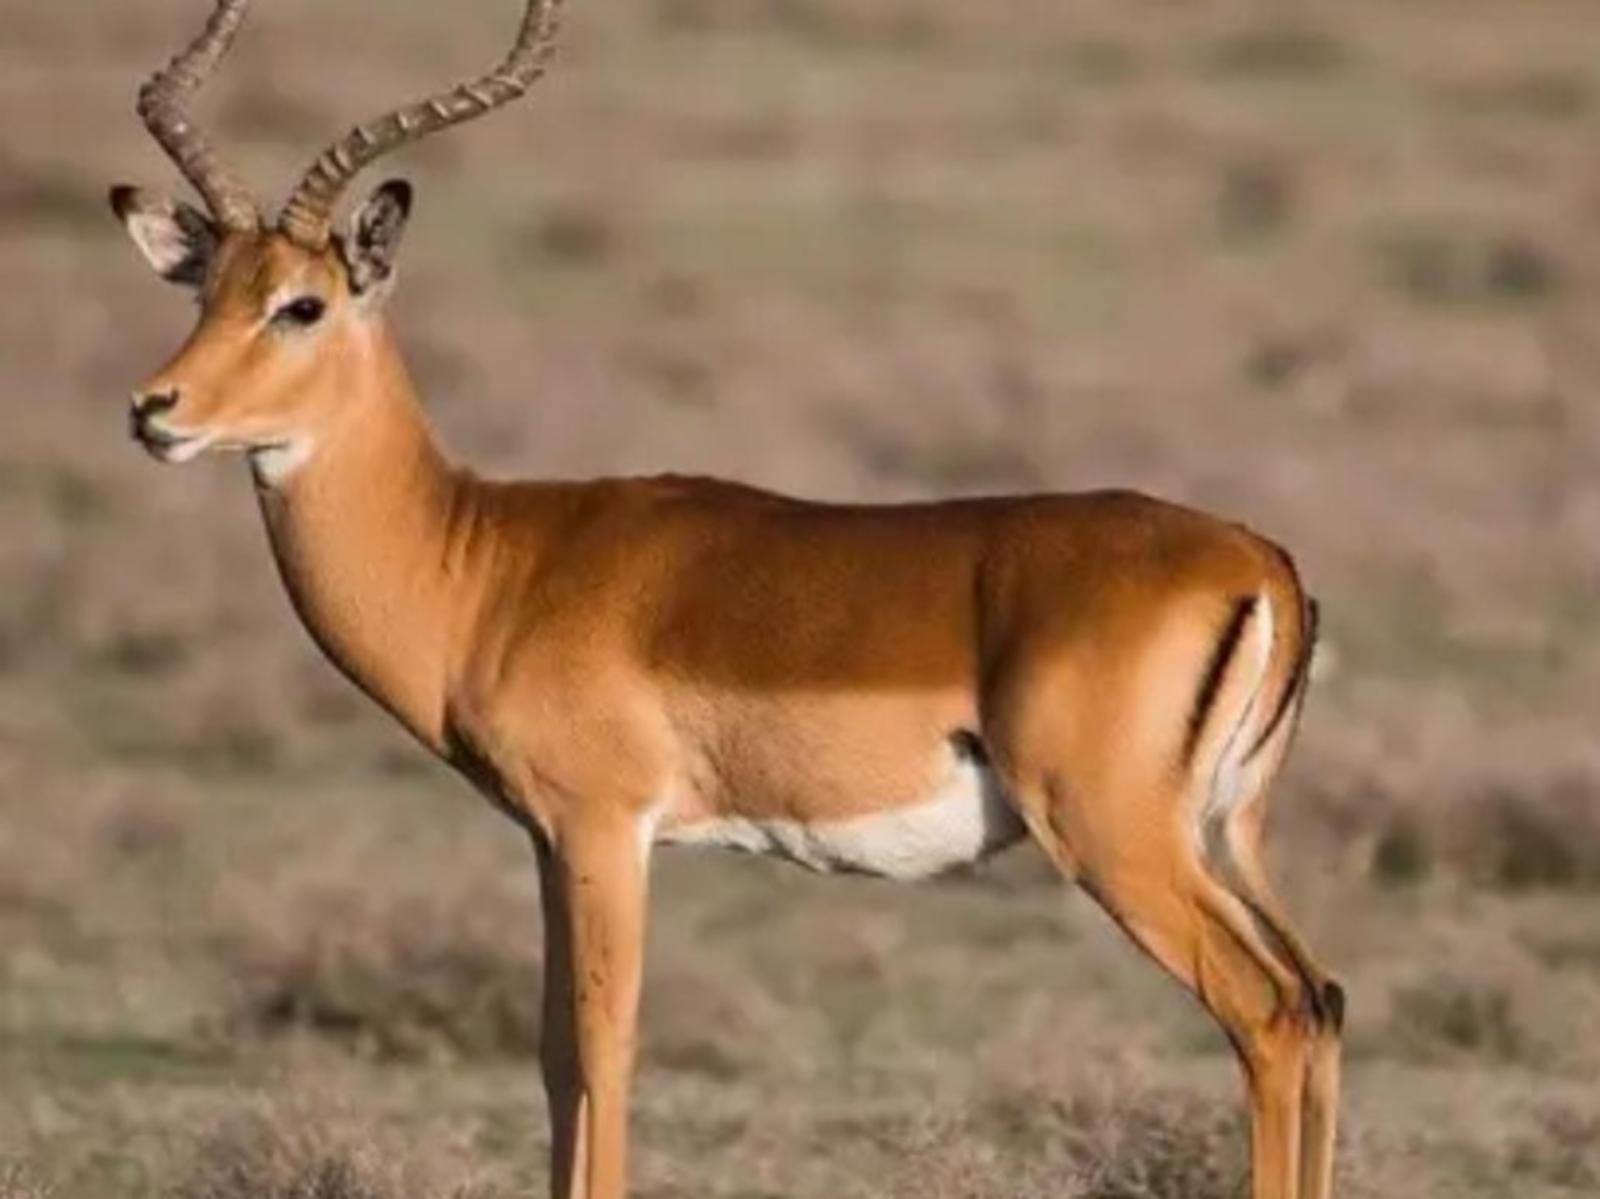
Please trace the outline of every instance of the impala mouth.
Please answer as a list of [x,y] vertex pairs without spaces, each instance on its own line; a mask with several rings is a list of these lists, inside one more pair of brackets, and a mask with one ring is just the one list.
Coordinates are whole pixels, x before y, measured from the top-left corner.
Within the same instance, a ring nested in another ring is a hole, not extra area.
[[211,440],[208,436],[199,434],[185,434],[173,432],[135,414],[130,421],[130,434],[152,457],[164,463],[174,464],[188,462],[204,450]]

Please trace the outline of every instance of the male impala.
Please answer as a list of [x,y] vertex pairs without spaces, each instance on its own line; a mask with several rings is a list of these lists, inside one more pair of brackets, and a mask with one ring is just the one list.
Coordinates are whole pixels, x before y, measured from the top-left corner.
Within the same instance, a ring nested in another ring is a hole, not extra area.
[[284,585],[312,637],[346,675],[531,833],[547,917],[544,1072],[553,1131],[552,1192],[561,1199],[622,1196],[649,859],[658,842],[714,843],[770,852],[815,868],[920,878],[1030,836],[1065,876],[1081,883],[1137,942],[1199,997],[1237,1049],[1249,1085],[1255,1199],[1323,1199],[1330,1194],[1343,995],[1290,928],[1265,880],[1258,851],[1266,794],[1297,724],[1314,637],[1314,612],[1285,553],[1237,525],[1131,493],[1048,495],[886,507],[817,505],[722,481],[673,477],[553,483],[486,482],[447,462],[435,445],[382,310],[412,195],[405,182],[384,183],[338,234],[331,215],[350,178],[384,152],[517,99],[546,68],[559,0],[530,0],[510,56],[490,74],[357,127],[315,161],[272,226],[188,116],[187,100],[228,48],[249,0],[220,0],[200,36],[139,93],[142,120],[207,203],[210,214],[121,187],[112,202],[135,242],[164,278],[199,290],[199,325],[178,354],[133,397],[132,432],[153,456],[174,463],[220,448],[244,451]]

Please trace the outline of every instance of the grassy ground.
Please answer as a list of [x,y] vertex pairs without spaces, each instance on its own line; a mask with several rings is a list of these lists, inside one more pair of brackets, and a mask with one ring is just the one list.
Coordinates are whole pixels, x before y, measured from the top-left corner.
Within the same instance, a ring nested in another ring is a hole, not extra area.
[[[1600,675],[1600,422],[1589,386],[1600,366],[1600,28],[1584,0],[1468,0],[957,5],[948,0],[646,0],[574,7],[562,65],[526,109],[408,156],[421,195],[396,316],[445,438],[484,467],[550,475],[701,469],[831,498],[1128,483],[1230,512],[1294,547],[1328,614],[1330,652],[1277,809],[1278,872],[1309,934],[1351,985],[1344,1195],[1564,1196],[1600,1191],[1600,744],[1592,728]],[[172,180],[131,116],[132,92],[202,5],[129,0],[85,21],[76,6],[7,0],[0,50],[0,387],[8,426],[0,454],[0,1198],[495,1195],[536,1187],[546,1155],[535,1046],[538,928],[530,854],[510,827],[402,741],[315,656],[281,600],[237,463],[163,472],[125,445],[121,396],[187,329],[187,301],[152,282],[103,209],[105,183]],[[971,875],[917,890],[815,878],[758,862],[664,853],[658,877],[637,1130],[640,1195],[1207,1198],[1241,1193],[1238,1088],[1219,1038],[1092,908],[1022,851]],[[513,5],[263,2],[209,108],[270,195],[345,120],[488,59]]]

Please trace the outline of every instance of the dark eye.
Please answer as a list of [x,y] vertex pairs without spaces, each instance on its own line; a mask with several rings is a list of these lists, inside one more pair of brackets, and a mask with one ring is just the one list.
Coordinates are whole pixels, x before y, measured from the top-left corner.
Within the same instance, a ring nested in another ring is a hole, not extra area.
[[274,313],[273,318],[275,322],[291,324],[302,327],[314,324],[324,315],[326,304],[321,298],[314,296],[302,296],[284,304]]

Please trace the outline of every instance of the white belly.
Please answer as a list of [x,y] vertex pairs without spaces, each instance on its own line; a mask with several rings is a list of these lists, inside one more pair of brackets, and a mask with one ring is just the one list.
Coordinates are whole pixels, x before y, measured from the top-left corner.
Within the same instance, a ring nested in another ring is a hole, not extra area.
[[975,861],[1022,838],[1025,830],[989,769],[973,760],[959,759],[931,797],[857,817],[823,822],[787,819],[724,818],[661,828],[655,839],[660,843],[717,846],[777,856],[821,872],[847,871],[900,879],[918,879]]

